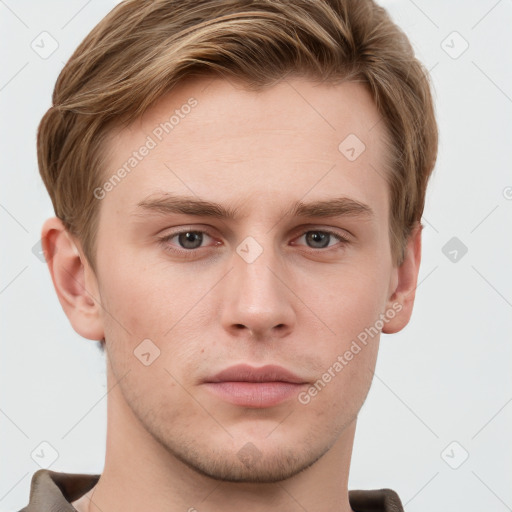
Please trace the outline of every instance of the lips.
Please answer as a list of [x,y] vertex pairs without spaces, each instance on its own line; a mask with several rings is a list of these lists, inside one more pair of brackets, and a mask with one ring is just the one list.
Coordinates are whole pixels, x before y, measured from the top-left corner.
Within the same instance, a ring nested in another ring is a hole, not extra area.
[[258,368],[252,367],[246,364],[239,364],[223,370],[212,377],[205,379],[205,382],[213,383],[224,382],[252,382],[256,383],[271,382],[285,382],[297,384],[307,383],[305,379],[301,378],[292,372],[282,367],[275,365],[268,365]]
[[205,379],[204,384],[205,388],[215,396],[234,405],[251,408],[266,408],[275,406],[284,401],[293,399],[307,382],[292,372],[282,367],[274,365],[268,365],[258,368],[245,364],[241,364],[223,370],[212,377]]

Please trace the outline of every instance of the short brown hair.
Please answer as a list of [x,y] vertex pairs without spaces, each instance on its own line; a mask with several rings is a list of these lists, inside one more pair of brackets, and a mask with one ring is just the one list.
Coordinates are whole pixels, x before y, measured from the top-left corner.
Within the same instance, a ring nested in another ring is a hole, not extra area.
[[241,79],[251,90],[273,85],[292,73],[323,81],[351,80],[365,83],[385,124],[389,142],[389,169],[386,175],[390,193],[390,243],[394,264],[402,264],[406,243],[413,227],[421,222],[427,185],[437,157],[438,133],[427,71],[417,59],[406,36],[384,9],[369,0],[126,0],[114,8],[88,35],[75,51],[59,75],[53,94],[53,103],[42,119],[38,129],[37,150],[40,173],[51,198],[56,216],[60,218],[68,231],[79,239],[89,263],[95,268],[95,233],[97,229],[100,203],[92,192],[103,183],[104,139],[110,127],[117,123],[132,121],[143,114],[147,108],[186,77],[213,73],[228,78]]

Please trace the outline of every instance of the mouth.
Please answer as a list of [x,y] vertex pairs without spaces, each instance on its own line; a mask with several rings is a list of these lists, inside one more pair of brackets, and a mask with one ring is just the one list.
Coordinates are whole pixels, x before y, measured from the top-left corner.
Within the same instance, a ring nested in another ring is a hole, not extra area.
[[215,396],[234,405],[253,408],[265,408],[275,406],[296,396],[302,387],[308,384],[306,380],[296,375],[283,367],[272,365],[256,368],[244,364],[230,367],[205,380],[203,384]]

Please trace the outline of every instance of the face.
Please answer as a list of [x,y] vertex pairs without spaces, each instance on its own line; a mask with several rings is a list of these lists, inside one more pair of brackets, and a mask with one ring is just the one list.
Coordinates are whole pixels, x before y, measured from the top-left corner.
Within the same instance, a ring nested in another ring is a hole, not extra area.
[[[383,315],[390,318],[390,300],[396,281],[388,234],[389,196],[383,173],[386,159],[383,125],[369,93],[358,83],[327,85],[296,78],[256,93],[224,80],[205,78],[185,82],[129,127],[114,131],[107,142],[108,156],[104,187],[96,192],[100,206],[95,285],[102,306],[99,310],[109,361],[125,404],[142,427],[171,454],[203,474],[232,481],[277,481],[298,473],[324,455],[355,420],[369,389],[376,358]],[[303,384],[225,388],[204,383],[219,372],[236,364],[281,366],[298,376]],[[321,200],[323,208],[306,207]]]

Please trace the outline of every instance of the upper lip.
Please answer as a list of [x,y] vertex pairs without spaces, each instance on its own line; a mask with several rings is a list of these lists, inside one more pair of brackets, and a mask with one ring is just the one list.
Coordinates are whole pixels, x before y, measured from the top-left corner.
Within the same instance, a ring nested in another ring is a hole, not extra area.
[[225,369],[213,376],[206,379],[205,382],[224,382],[231,381],[260,382],[276,382],[305,383],[306,381],[285,368],[275,365],[267,365],[260,367],[255,367],[245,364],[239,364]]

